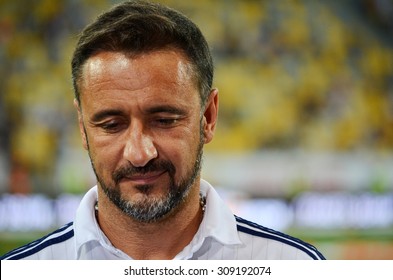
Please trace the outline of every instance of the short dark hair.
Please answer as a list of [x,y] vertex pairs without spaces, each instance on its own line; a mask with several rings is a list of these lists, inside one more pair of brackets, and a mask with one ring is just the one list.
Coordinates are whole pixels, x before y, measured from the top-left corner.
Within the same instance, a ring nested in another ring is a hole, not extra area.
[[207,42],[199,28],[189,19],[186,16],[175,10],[157,3],[153,3],[145,1],[128,1],[115,6],[110,10],[102,14],[92,23],[85,28],[80,35],[72,59],[72,77],[76,101],[80,102],[80,93],[78,85],[82,76],[82,69],[85,62],[92,56],[101,51],[110,51],[121,52],[132,55],[136,55],[169,47],[173,47],[183,52],[190,61],[193,68],[197,84],[200,94],[201,104],[204,105],[211,91],[213,79],[213,63],[211,54]]

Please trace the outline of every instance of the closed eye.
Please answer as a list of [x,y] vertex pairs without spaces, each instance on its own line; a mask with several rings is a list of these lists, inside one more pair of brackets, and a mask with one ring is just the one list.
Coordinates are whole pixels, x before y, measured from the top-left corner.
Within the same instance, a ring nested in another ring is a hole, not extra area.
[[127,127],[127,125],[124,121],[114,120],[110,120],[102,122],[101,122],[94,125],[95,126],[102,129],[104,132],[109,133],[116,133]]
[[157,118],[153,121],[159,126],[166,127],[170,127],[174,126],[179,122],[180,118],[178,117],[159,117],[161,118]]
[[150,116],[150,118],[152,121],[151,123],[156,126],[160,128],[171,128],[177,126],[188,114],[188,113],[185,109],[170,105],[159,105],[157,106],[153,106],[150,108],[146,109],[146,114]]
[[107,110],[103,110],[96,113],[92,116],[90,123],[95,127],[102,129],[104,132],[109,133],[115,133],[121,130],[126,127],[127,127],[128,123],[125,118],[124,113],[120,110],[113,109],[109,109]]

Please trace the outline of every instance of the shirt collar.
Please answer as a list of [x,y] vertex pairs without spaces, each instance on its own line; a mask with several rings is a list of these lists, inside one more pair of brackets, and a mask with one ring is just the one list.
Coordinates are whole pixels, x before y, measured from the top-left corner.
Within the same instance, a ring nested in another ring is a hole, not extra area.
[[87,191],[87,192],[82,199],[80,204],[77,210],[75,219],[74,223],[76,242],[77,248],[83,245],[83,244],[92,240],[100,240],[99,235],[97,230],[99,227],[96,220],[95,215],[95,204],[97,200],[97,186],[94,187]]
[[232,212],[216,191],[207,181],[201,180],[201,193],[206,196],[206,208],[203,221],[200,228],[204,231],[202,234],[205,237],[211,236],[221,243],[229,245],[232,244],[241,244],[237,231],[237,226],[235,218]]
[[82,248],[87,245],[94,242],[98,243],[107,250],[111,252],[116,255],[123,254],[121,251],[112,246],[111,242],[109,240],[101,230],[97,222],[95,214],[95,206],[97,199],[97,186],[95,186],[89,190],[82,199],[78,209],[76,215],[74,223],[75,233],[76,248],[77,252],[77,259],[85,257],[81,256]]
[[206,238],[210,237],[215,239],[224,245],[229,245],[242,244],[238,236],[236,221],[234,215],[212,186],[206,180],[201,180],[200,191],[206,198],[206,208],[202,222],[196,234],[193,239],[174,259],[188,259],[201,248]]
[[[240,244],[241,242],[238,236],[236,222],[235,218],[231,211],[211,185],[207,182],[201,179],[200,191],[206,198],[206,208],[202,222],[196,234],[193,239],[174,259],[187,259],[200,249],[206,238],[211,237],[215,239],[222,244],[227,245]],[[89,242],[99,242],[104,247],[115,254],[119,254],[119,250],[113,247],[110,242],[101,230],[96,220],[94,206],[97,200],[97,186],[93,186],[84,196],[77,211],[74,223],[76,246],[78,258],[82,247]]]

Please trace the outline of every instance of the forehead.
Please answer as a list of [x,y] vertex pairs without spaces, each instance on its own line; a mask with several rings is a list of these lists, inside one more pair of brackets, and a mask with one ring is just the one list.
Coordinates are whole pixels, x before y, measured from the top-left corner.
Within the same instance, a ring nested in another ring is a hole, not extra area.
[[92,93],[103,90],[116,89],[126,89],[130,91],[147,89],[153,87],[183,87],[191,88],[198,93],[193,66],[182,52],[172,49],[164,49],[136,55],[129,55],[119,52],[101,52],[89,58],[83,66],[82,77],[80,81],[81,99],[83,99],[83,95]]

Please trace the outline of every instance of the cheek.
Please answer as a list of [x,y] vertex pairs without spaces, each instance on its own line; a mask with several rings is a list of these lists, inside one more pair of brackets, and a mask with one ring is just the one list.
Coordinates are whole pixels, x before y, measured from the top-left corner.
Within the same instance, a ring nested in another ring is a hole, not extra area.
[[119,160],[119,148],[115,141],[111,141],[113,142],[112,146],[99,141],[89,141],[89,151],[90,157],[93,162],[95,168],[97,172],[98,172],[102,175],[107,176],[106,174],[112,174],[118,164]]
[[200,143],[200,135],[199,124],[198,127],[195,127],[188,129],[183,130],[181,134],[178,135],[178,137],[171,137],[165,141],[166,144],[159,147],[158,150],[159,155],[160,155],[167,158],[174,163],[178,171],[188,169],[194,165],[196,159],[197,153],[198,148]]

